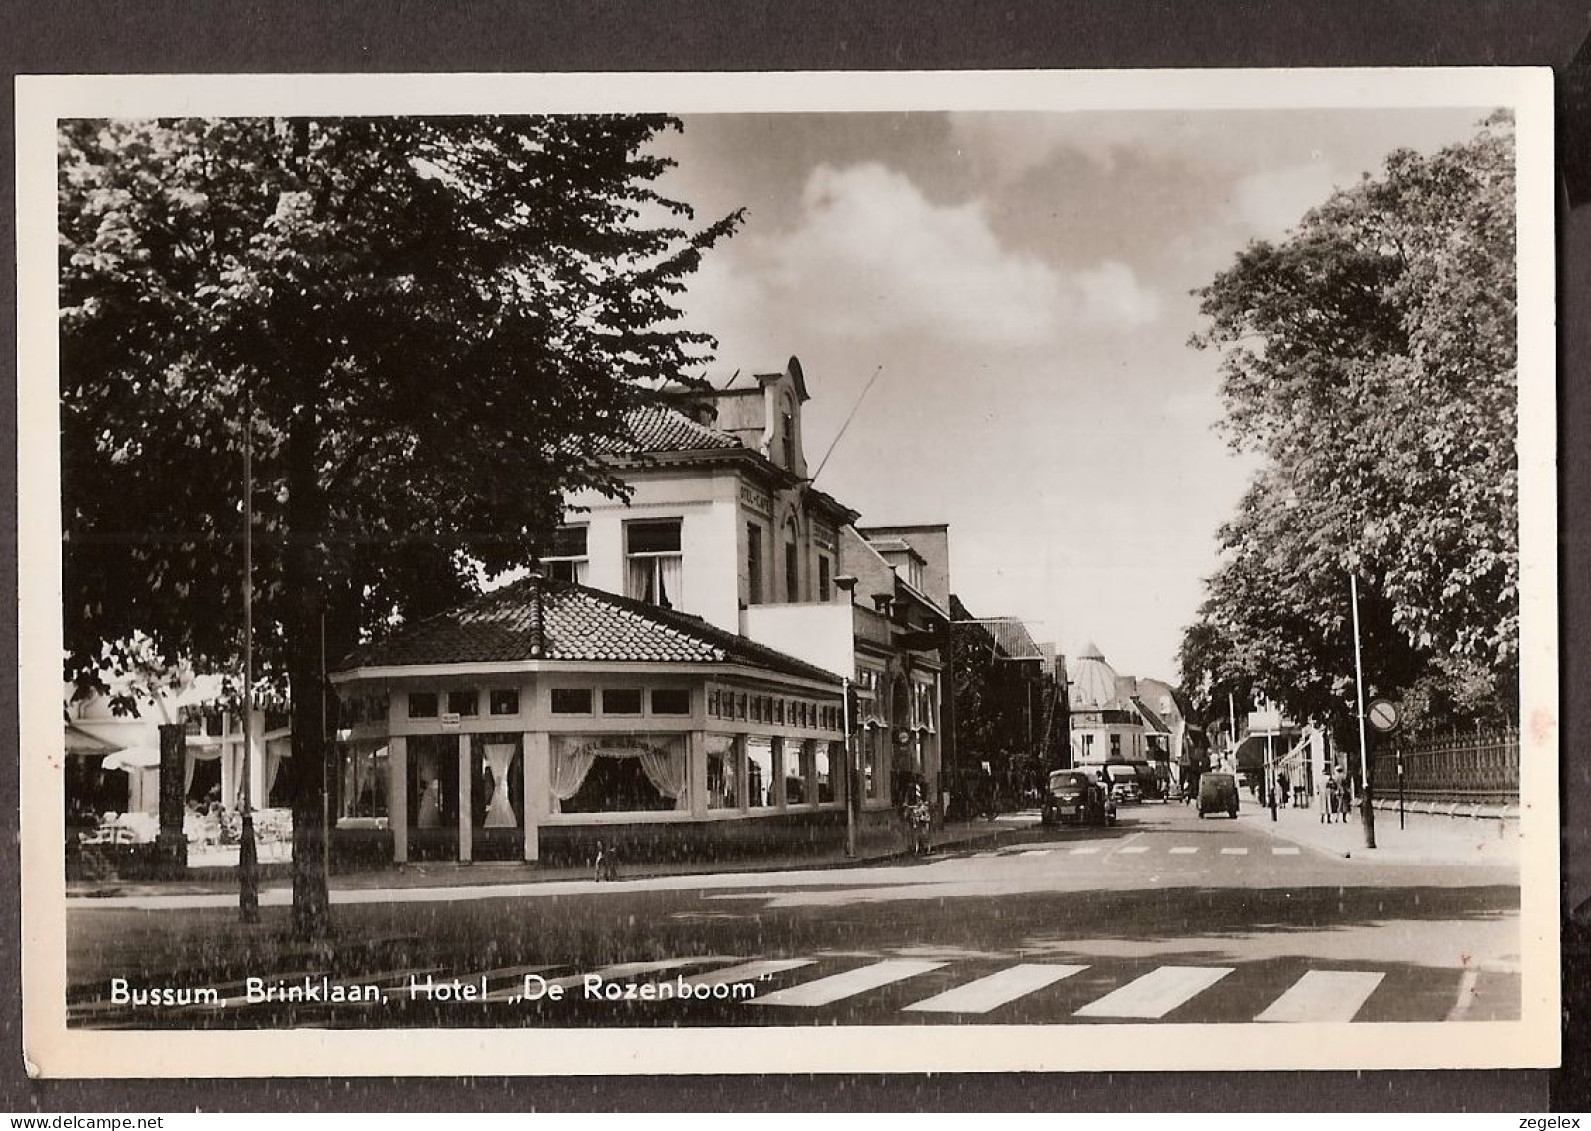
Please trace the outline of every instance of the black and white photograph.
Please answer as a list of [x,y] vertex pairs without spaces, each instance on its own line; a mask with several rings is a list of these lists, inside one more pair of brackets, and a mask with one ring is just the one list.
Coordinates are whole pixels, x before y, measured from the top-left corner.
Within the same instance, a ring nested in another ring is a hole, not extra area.
[[18,80],[24,1047],[35,1073],[56,1076],[1543,1067],[1559,1057],[1559,763],[1550,74],[1504,70],[737,75],[36,77]]

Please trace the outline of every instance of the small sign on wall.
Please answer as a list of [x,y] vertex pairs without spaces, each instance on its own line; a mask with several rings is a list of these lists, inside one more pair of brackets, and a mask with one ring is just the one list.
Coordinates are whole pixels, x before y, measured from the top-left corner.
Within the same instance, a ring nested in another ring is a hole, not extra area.
[[440,715],[440,725],[443,730],[459,730],[461,723],[461,717],[459,713],[455,712],[447,712]]

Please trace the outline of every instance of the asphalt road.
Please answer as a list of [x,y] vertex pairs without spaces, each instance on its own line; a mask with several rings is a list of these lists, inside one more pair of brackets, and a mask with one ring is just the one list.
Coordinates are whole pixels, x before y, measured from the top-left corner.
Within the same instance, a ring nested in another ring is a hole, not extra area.
[[[1269,835],[1263,810],[1203,822],[1181,805],[1127,807],[1117,828],[1049,830],[1017,823],[999,844],[877,866],[810,871],[361,893],[336,907],[338,944],[324,955],[281,947],[286,910],[269,907],[259,928],[240,928],[231,909],[75,907],[69,912],[69,1022],[100,1027],[680,1026],[976,1023],[995,1024],[1505,1020],[1519,1017],[1519,886],[1512,868],[1375,864],[1329,857]],[[143,1004],[113,999],[116,977],[132,990],[215,991],[224,1004]],[[270,988],[368,994],[373,1001],[247,1001],[248,977]]]

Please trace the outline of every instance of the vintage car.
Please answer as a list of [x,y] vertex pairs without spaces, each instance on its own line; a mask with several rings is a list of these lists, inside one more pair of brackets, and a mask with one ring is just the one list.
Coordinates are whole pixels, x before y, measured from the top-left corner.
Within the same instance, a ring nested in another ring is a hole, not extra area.
[[1207,813],[1224,811],[1235,820],[1239,810],[1239,792],[1236,778],[1231,773],[1215,772],[1206,772],[1199,778],[1199,789],[1197,801],[1199,818],[1203,818]]
[[1135,804],[1143,801],[1145,793],[1136,768],[1131,763],[1115,762],[1104,765],[1100,770],[1102,778],[1109,784],[1111,795],[1116,804]]
[[1106,786],[1083,770],[1062,770],[1050,773],[1047,789],[1041,805],[1041,823],[1047,827],[1063,823],[1110,826],[1116,823],[1116,806]]

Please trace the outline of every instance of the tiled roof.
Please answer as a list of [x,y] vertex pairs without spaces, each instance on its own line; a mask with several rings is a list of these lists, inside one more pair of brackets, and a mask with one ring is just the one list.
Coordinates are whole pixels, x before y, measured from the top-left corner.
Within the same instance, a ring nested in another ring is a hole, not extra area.
[[744,447],[734,435],[698,423],[676,409],[660,406],[647,406],[630,410],[628,421],[640,452],[684,452],[739,449]]
[[1152,710],[1139,696],[1132,696],[1132,702],[1144,719],[1155,732],[1165,734],[1171,734],[1170,729],[1157,713]]
[[532,577],[481,597],[464,608],[416,623],[383,640],[358,649],[340,665],[340,671],[354,668],[543,660],[609,663],[738,663],[805,678],[837,682],[839,676],[686,615],[577,585]]

